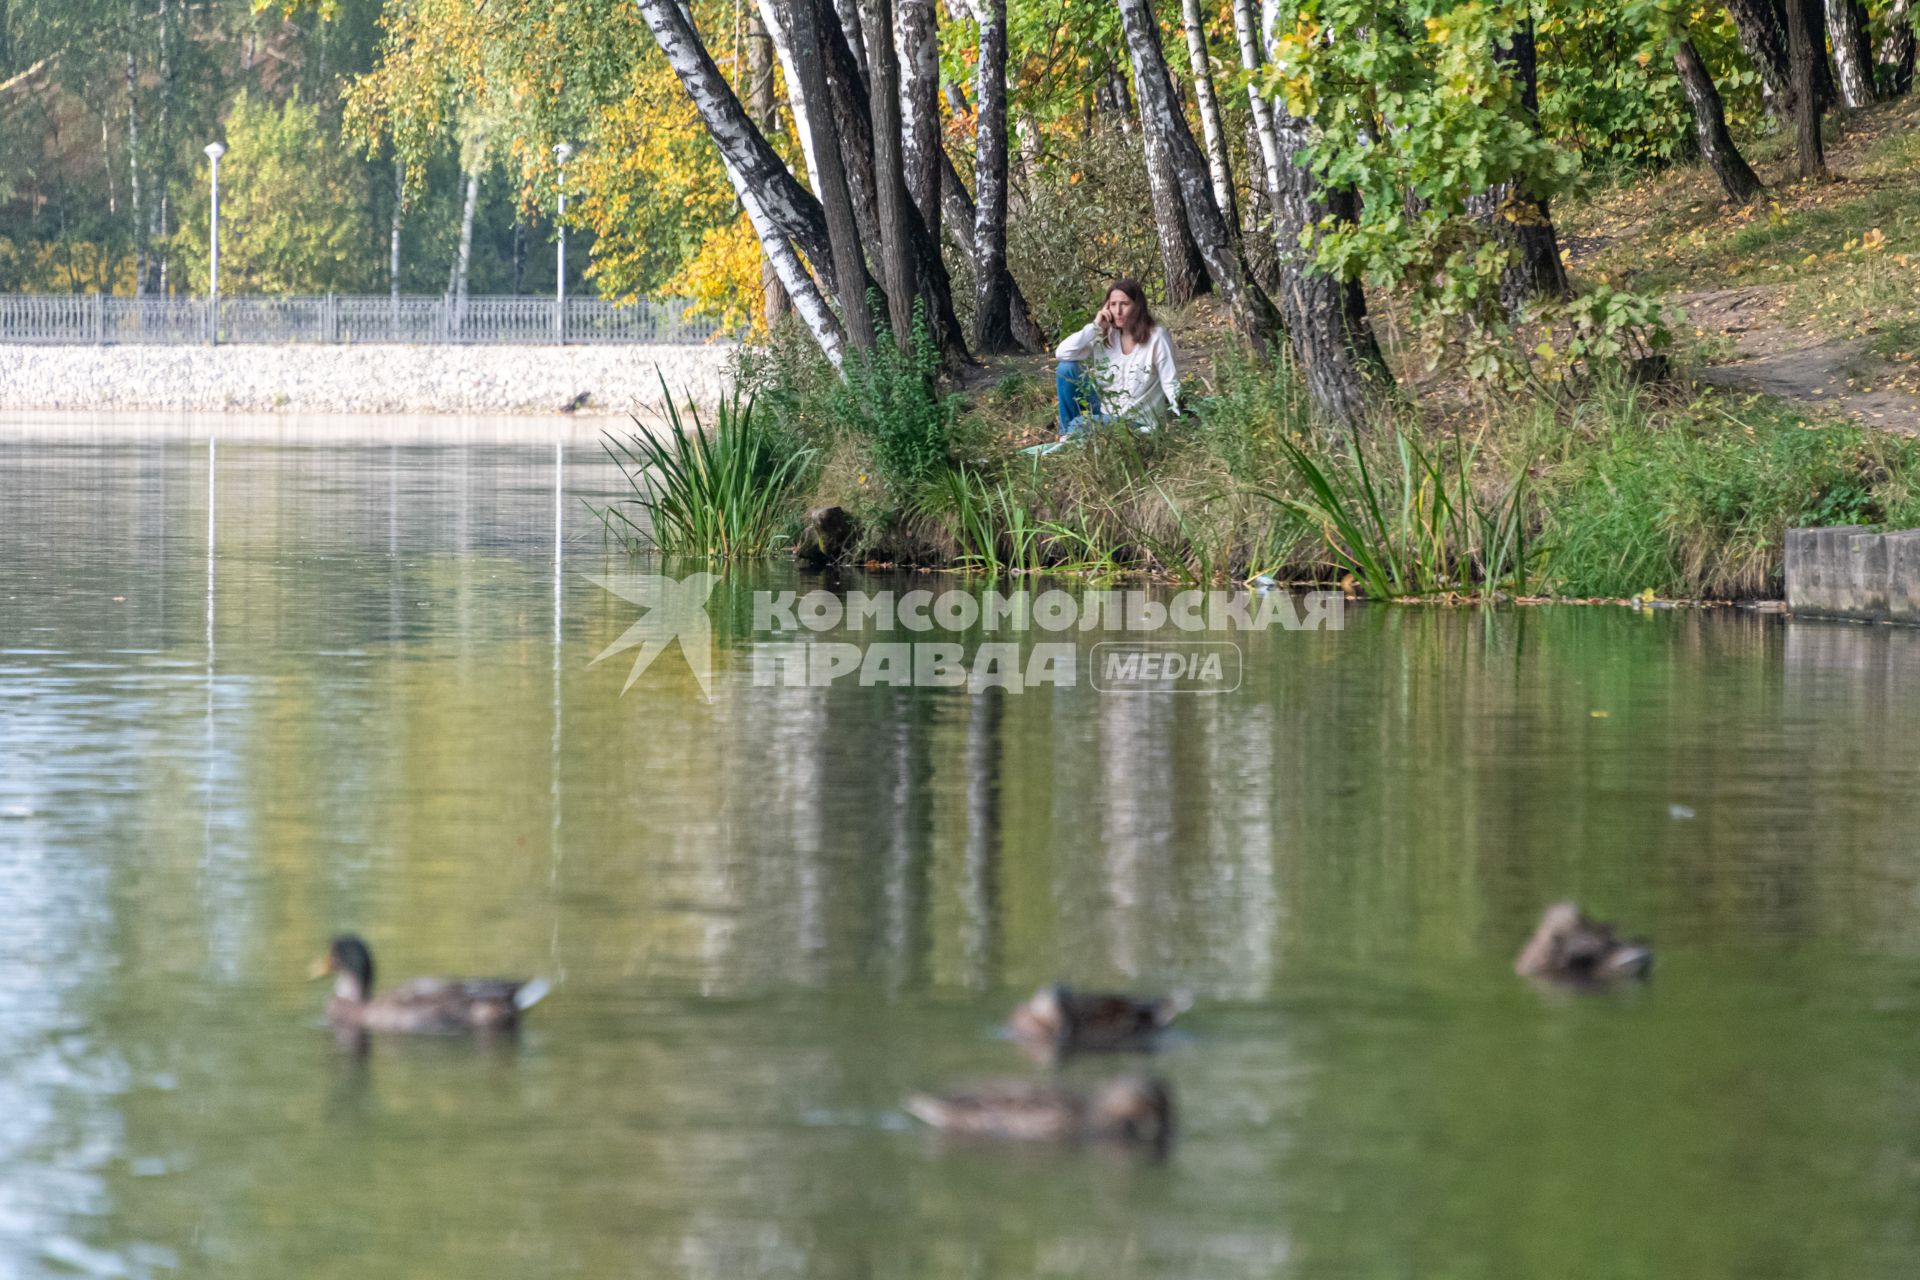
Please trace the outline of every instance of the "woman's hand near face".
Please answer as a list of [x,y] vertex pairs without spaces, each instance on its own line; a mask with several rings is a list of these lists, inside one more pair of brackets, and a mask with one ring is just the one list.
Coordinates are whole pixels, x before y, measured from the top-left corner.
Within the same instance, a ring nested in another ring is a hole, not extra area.
[[1113,314],[1112,303],[1109,301],[1102,306],[1096,318],[1096,323],[1101,333],[1103,340],[1109,338],[1116,324]]

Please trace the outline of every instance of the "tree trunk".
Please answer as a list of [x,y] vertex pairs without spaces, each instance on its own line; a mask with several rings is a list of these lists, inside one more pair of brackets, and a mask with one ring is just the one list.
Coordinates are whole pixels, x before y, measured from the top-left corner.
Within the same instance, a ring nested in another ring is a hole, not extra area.
[[1916,44],[1913,23],[1911,0],[1895,0],[1884,15],[1888,31],[1880,49],[1879,62],[1891,69],[1891,96],[1903,96],[1911,90],[1914,77]]
[[1683,36],[1676,41],[1673,56],[1676,70],[1693,112],[1696,136],[1701,153],[1732,202],[1738,205],[1748,204],[1765,190],[1756,175],[1737,148],[1726,127],[1722,102],[1716,86],[1693,45]]
[[449,283],[448,292],[453,300],[453,330],[457,335],[462,330],[466,308],[468,275],[471,255],[472,234],[480,176],[477,169],[466,173],[466,186],[459,244]]
[[1814,67],[1814,79],[1820,110],[1824,113],[1841,102],[1840,92],[1835,79],[1832,60],[1828,53],[1829,32],[1827,26],[1825,6],[1823,0],[1802,0],[1800,6],[1804,11],[1815,52]]
[[1248,74],[1249,128],[1255,145],[1250,148],[1250,158],[1257,151],[1262,184],[1259,189],[1270,214],[1271,223],[1276,236],[1285,219],[1281,170],[1291,159],[1280,152],[1276,128],[1274,104],[1263,95],[1256,81],[1256,74],[1265,62],[1263,38],[1254,0],[1233,0],[1235,31],[1242,69]]
[[1725,6],[1737,29],[1744,49],[1762,77],[1763,83],[1778,110],[1790,116],[1793,90],[1784,12],[1778,0],[1726,0]]
[[[143,224],[140,175],[138,95],[138,78],[136,56],[130,44],[135,30],[129,30],[130,47],[126,50],[125,73],[127,100],[127,129],[126,140],[129,174],[129,204],[133,243],[135,251],[135,296],[144,294],[148,268],[146,253],[148,228]],[[137,26],[139,14],[136,1],[132,18]]]
[[400,295],[401,239],[405,190],[405,168],[403,160],[396,158],[394,162],[394,202],[391,218],[389,256],[390,293],[392,303],[397,307]]
[[1824,48],[1816,45],[1808,4],[1788,0],[1788,25],[1793,82],[1792,109],[1795,127],[1798,176],[1803,179],[1824,179],[1827,175],[1821,131],[1822,100],[1818,90],[1815,68],[1824,62]]
[[178,48],[182,25],[174,13],[178,0],[160,0],[159,86],[158,125],[149,172],[153,194],[150,224],[154,228],[146,249],[148,292],[163,296],[169,292],[169,245],[172,233],[170,176],[173,151],[172,105],[176,91],[179,65]]
[[[829,288],[837,287],[825,214],[819,201],[802,188],[753,123],[713,61],[685,13],[674,0],[636,0],[642,14],[736,179],[736,192],[749,191],[753,198],[741,197],[767,251],[777,262],[793,254],[775,255],[762,225],[773,228],[800,252],[826,280]],[[791,295],[794,282],[783,277]]]
[[[944,229],[958,254],[971,263],[975,256],[974,230],[977,218],[977,208],[943,147],[937,154]],[[1009,309],[1012,333],[1020,348],[1028,352],[1041,352],[1049,347],[1047,336],[1033,315],[1029,304],[1015,279],[1009,274]]]
[[793,50],[807,97],[816,108],[809,113],[820,189],[843,325],[853,345],[864,352],[874,350],[876,337],[868,296],[874,285],[866,269],[859,230],[838,140],[827,126],[827,112],[819,108],[831,100],[825,68],[827,53],[818,5],[825,0],[791,0],[789,17]]
[[1255,120],[1250,112],[1245,116],[1248,196],[1242,207],[1241,247],[1249,268],[1260,285],[1271,296],[1277,295],[1281,285],[1275,239],[1275,221],[1270,196],[1272,185],[1267,175]]
[[[1517,316],[1534,297],[1563,297],[1570,293],[1546,197],[1534,194],[1522,183],[1502,183],[1468,203],[1492,228],[1496,236],[1513,250],[1514,258],[1501,277],[1501,301],[1510,315]],[[1521,82],[1523,108],[1530,121],[1538,119],[1537,58],[1532,19],[1525,18],[1497,51],[1498,60]]]
[[[833,130],[840,140],[841,156],[849,171],[849,185],[854,195],[856,221],[877,265],[883,240],[873,162],[874,152],[871,101],[842,30],[822,10],[822,37],[826,42]],[[951,282],[937,247],[909,200],[907,228],[915,288],[923,304],[930,335],[945,362],[954,365],[971,361],[952,302]]]
[[1121,15],[1136,72],[1136,87],[1143,105],[1143,132],[1152,147],[1155,139],[1175,170],[1185,218],[1208,271],[1226,299],[1236,332],[1253,351],[1265,356],[1279,336],[1280,321],[1272,303],[1247,272],[1245,262],[1230,240],[1222,213],[1214,201],[1206,163],[1175,97],[1160,47],[1157,27],[1150,0],[1120,0]]
[[700,114],[721,155],[728,177],[796,309],[823,351],[837,367],[844,357],[845,335],[818,287],[801,262],[795,246],[832,285],[832,255],[823,211],[818,201],[801,187],[749,119],[730,86],[720,74],[686,15],[674,0],[636,0],[668,62]]
[[1351,207],[1335,209],[1301,155],[1312,140],[1311,124],[1274,104],[1274,134],[1283,158],[1278,176],[1280,214],[1275,225],[1281,280],[1280,302],[1293,357],[1316,408],[1330,420],[1352,428],[1362,426],[1373,403],[1392,386],[1392,378],[1368,322],[1364,290],[1358,281],[1344,281],[1315,267],[1311,250],[1302,245],[1302,235],[1331,213],[1353,214]]
[[1200,0],[1182,0],[1183,24],[1193,77],[1195,101],[1202,125],[1209,170],[1218,207],[1237,245],[1239,217],[1229,162],[1227,143],[1210,65],[1208,43]]
[[898,0],[897,38],[904,117],[902,135],[903,163],[907,188],[926,227],[929,239],[937,246],[941,237],[940,158],[939,69],[934,0]]
[[809,125],[809,107],[793,57],[785,20],[780,13],[774,0],[756,0],[756,7],[763,28],[772,44],[785,78],[789,106],[792,111],[809,181],[813,190],[817,191],[819,186],[818,168],[813,154],[811,129]]
[[1006,235],[1008,164],[1006,64],[1007,46],[1005,0],[980,0],[977,10],[979,21],[979,48],[976,87],[976,176],[977,198],[972,266],[975,284],[974,346],[983,353],[1011,350],[1015,345],[1011,329],[1009,273],[1006,263]]
[[1142,131],[1143,155],[1149,180],[1151,203],[1158,237],[1167,302],[1182,306],[1211,291],[1212,282],[1185,215],[1179,181],[1162,132],[1147,118],[1150,109],[1144,88],[1137,93]]
[[865,82],[870,73],[870,59],[866,36],[863,27],[860,0],[833,0],[832,9],[848,43],[860,76]]
[[[766,133],[772,132],[778,120],[775,97],[773,41],[757,11],[748,15],[746,36],[749,72],[748,98],[750,113],[755,123]],[[763,247],[762,266],[762,314],[769,330],[777,325],[790,312],[790,303],[778,271]]]
[[911,349],[916,295],[908,217],[914,206],[906,184],[903,152],[901,88],[891,12],[893,0],[865,0],[865,30],[872,36],[868,62],[874,165],[882,239],[878,248],[882,274],[889,301],[889,317],[896,345],[903,351]]
[[1826,0],[1825,7],[1841,103],[1849,109],[1859,109],[1871,105],[1875,97],[1872,75],[1873,66],[1866,27],[1866,16],[1855,0]]

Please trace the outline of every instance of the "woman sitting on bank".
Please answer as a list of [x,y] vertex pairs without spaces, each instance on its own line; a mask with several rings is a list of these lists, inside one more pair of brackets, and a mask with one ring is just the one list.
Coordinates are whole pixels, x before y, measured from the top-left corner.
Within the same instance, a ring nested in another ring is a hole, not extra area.
[[1062,342],[1055,353],[1060,361],[1056,377],[1060,428],[1063,439],[1087,424],[1130,419],[1142,429],[1150,429],[1161,412],[1179,413],[1177,354],[1169,333],[1153,319],[1142,288],[1133,278],[1114,280],[1094,321]]

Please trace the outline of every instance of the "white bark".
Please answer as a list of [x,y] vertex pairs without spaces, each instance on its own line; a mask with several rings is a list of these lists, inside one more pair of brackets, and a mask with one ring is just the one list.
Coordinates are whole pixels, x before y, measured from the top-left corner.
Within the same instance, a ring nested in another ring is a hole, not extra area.
[[1211,69],[1204,20],[1200,0],[1182,0],[1183,24],[1193,77],[1196,103],[1202,124],[1210,174],[1221,212],[1230,226],[1236,222],[1236,203],[1228,160],[1228,151]]
[[818,168],[814,157],[811,131],[809,127],[809,108],[793,58],[790,38],[774,0],[756,0],[756,6],[781,66],[811,187],[817,192],[819,188]]

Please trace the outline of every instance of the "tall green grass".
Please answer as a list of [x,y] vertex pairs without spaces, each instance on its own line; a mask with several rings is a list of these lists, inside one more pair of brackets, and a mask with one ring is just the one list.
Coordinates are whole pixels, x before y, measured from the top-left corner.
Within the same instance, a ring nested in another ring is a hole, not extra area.
[[1305,493],[1303,497],[1278,497],[1274,500],[1320,528],[1332,564],[1353,574],[1372,596],[1389,598],[1508,586],[1523,593],[1527,587],[1529,508],[1526,470],[1521,468],[1497,498],[1484,499],[1472,483],[1477,446],[1426,449],[1407,429],[1396,427],[1377,444],[1352,432],[1344,450],[1335,447],[1317,459],[1292,439],[1281,437],[1280,445]]
[[691,427],[668,392],[665,432],[634,431],[623,439],[610,433],[602,444],[632,489],[632,496],[612,503],[599,513],[606,527],[670,555],[731,559],[771,552],[790,532],[800,492],[810,476],[815,450],[794,446],[755,419],[753,401],[735,394],[718,405],[709,430],[691,400],[685,404]]

